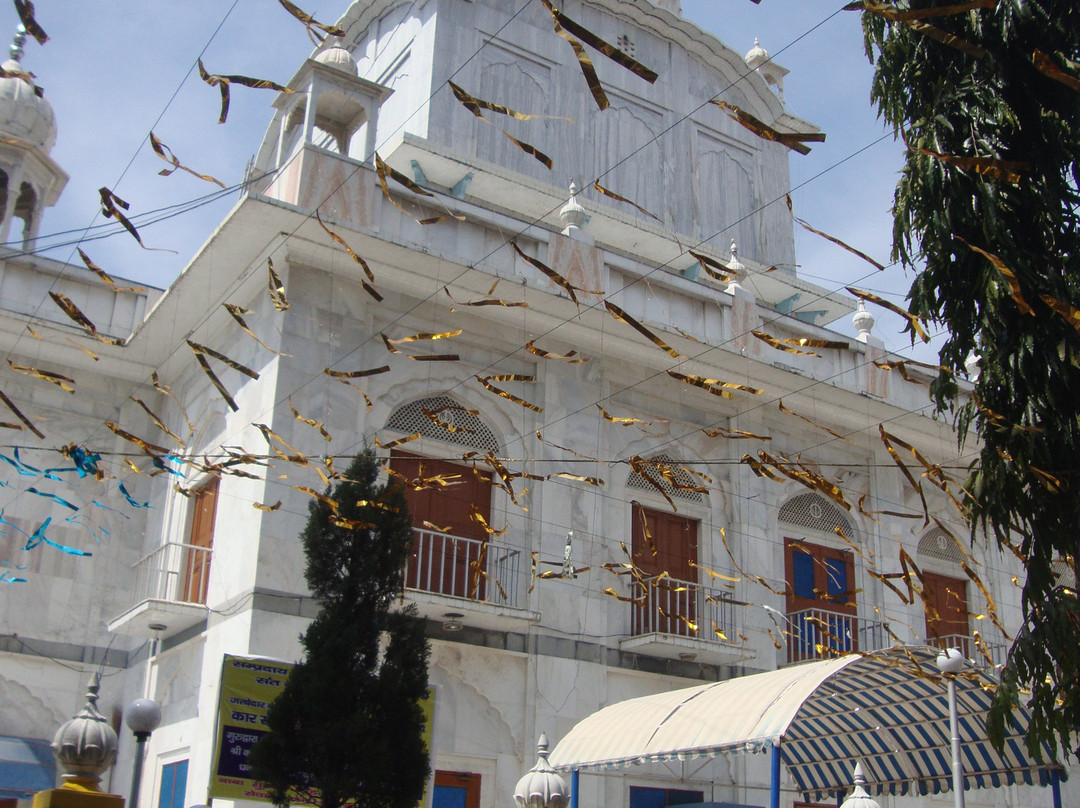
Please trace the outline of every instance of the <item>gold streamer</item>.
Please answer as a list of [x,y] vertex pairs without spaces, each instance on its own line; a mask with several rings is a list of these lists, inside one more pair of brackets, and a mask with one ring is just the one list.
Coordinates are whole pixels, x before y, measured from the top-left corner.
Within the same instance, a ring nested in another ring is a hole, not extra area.
[[330,377],[338,379],[349,379],[366,377],[385,373],[390,371],[389,365],[384,365],[375,368],[352,371],[339,371],[328,368],[324,368],[323,372]]
[[680,359],[685,358],[680,354],[667,344],[655,334],[619,307],[609,301],[605,300],[604,304],[610,314],[616,319],[632,327],[660,348],[676,359]]
[[871,257],[867,254],[855,248],[843,241],[811,226],[808,222],[794,215],[793,208],[793,204],[789,193],[785,198],[788,209],[794,221],[808,231],[822,237],[852,254],[861,258],[875,267],[879,270],[884,270],[885,266]]
[[269,292],[274,306],[277,311],[285,311],[290,308],[290,304],[287,299],[285,293],[285,289],[280,278],[274,269],[272,259],[268,257],[267,261],[269,278]]
[[226,121],[230,103],[230,84],[234,83],[254,89],[270,89],[283,93],[291,93],[295,91],[269,80],[253,78],[241,75],[225,75],[209,74],[206,70],[200,57],[197,62],[200,78],[211,87],[218,86],[221,96],[221,109],[218,123],[223,125]]
[[44,440],[45,436],[41,431],[36,428],[33,424],[4,392],[0,390],[0,399],[17,418],[34,434],[40,439]]
[[82,249],[77,247],[77,251],[80,257],[89,270],[99,277],[111,290],[118,293],[125,292],[141,293],[147,291],[146,287],[138,286],[128,286],[122,287],[117,285],[114,279],[94,263]]
[[[315,209],[315,215],[317,222],[320,226],[330,237],[334,241],[342,246],[355,263],[360,266],[371,283],[375,283],[375,277],[369,266],[365,260],[353,251],[346,241],[336,233],[329,228],[325,224],[321,219],[318,209]],[[361,278],[361,283],[364,290],[378,302],[381,302],[384,298],[378,291]]]
[[59,373],[39,369],[35,367],[19,365],[8,359],[7,361],[11,369],[24,375],[46,381],[55,385],[69,393],[74,394],[75,390],[74,387],[75,381],[69,377]]
[[568,353],[564,355],[555,354],[536,347],[534,341],[529,341],[524,347],[532,354],[548,360],[562,360],[569,364],[577,364],[591,361],[585,357],[573,358],[577,356],[577,350],[572,350]]
[[316,429],[324,438],[327,442],[331,442],[332,438],[325,428],[323,422],[318,421],[302,416],[292,403],[291,397],[286,400],[289,407],[296,419]]
[[702,377],[695,374],[683,374],[668,370],[668,375],[677,380],[704,390],[716,396],[726,398],[734,398],[728,390],[738,390],[755,395],[762,394],[764,390],[733,383],[725,382],[715,379]]
[[182,164],[172,151],[151,131],[149,135],[150,143],[154,152],[164,160],[172,165],[172,169],[162,169],[158,174],[162,176],[169,176],[179,169],[184,171],[202,180],[216,184],[223,189],[227,188],[224,183],[210,175],[200,173]]
[[854,443],[849,438],[827,427],[821,425],[806,417],[787,408],[783,405],[782,398],[779,401],[779,410],[781,413],[788,414],[800,419],[806,423],[833,436],[851,444]]
[[485,389],[510,401],[538,413],[543,413],[543,408],[529,402],[497,387],[489,382],[494,381],[504,382],[508,381],[525,382],[535,382],[535,375],[506,374],[494,376],[475,377]]
[[204,354],[214,358],[254,380],[259,380],[259,374],[249,368],[210,348],[190,340],[186,340],[189,347],[197,354]]
[[635,202],[608,189],[602,186],[597,179],[593,184],[594,189],[603,195],[622,203],[628,204],[635,208],[640,212],[662,224],[662,220],[657,216]]
[[515,241],[511,239],[510,244],[514,251],[524,260],[539,270],[551,280],[566,291],[573,302],[580,306],[580,302],[576,295],[575,290],[588,294],[603,295],[603,290],[587,290],[573,285],[563,276],[540,261],[525,254],[518,246]]
[[735,121],[759,137],[766,140],[779,143],[803,155],[810,153],[810,148],[804,145],[804,142],[823,142],[826,138],[825,133],[782,133],[739,107],[719,99],[713,99],[709,102],[725,111]]
[[158,428],[174,440],[179,445],[181,449],[186,449],[186,444],[179,436],[172,432],[156,414],[141,399],[131,396],[131,400],[140,406]]
[[121,428],[116,424],[110,421],[105,421],[104,425],[120,437],[136,445],[145,453],[149,455],[166,455],[170,453],[169,449],[149,442],[132,434]]
[[906,310],[872,293],[860,290],[853,287],[844,287],[847,291],[856,297],[883,307],[907,320],[924,343],[928,343],[931,339],[923,327],[920,318]]

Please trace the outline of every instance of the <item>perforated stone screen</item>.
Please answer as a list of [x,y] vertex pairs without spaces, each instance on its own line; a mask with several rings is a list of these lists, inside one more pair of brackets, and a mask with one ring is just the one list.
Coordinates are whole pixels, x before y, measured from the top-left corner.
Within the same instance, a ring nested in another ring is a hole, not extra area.
[[920,540],[917,550],[918,555],[956,563],[962,563],[964,559],[963,551],[944,529],[934,528],[924,535]]
[[840,509],[828,501],[812,493],[795,496],[781,507],[778,516],[779,522],[817,530],[829,534],[835,534],[835,529],[838,525],[849,539],[856,540],[853,526]]
[[[645,473],[649,475],[649,479],[655,481],[668,496],[692,502],[700,503],[704,501],[702,493],[677,487],[656,469],[646,467]],[[669,468],[675,481],[681,486],[700,486],[701,482],[681,468],[679,462],[664,453],[648,459],[654,463],[660,463]],[[633,471],[627,479],[627,487],[656,493],[656,487],[639,472]]]
[[[394,411],[387,422],[386,428],[409,434],[418,433],[427,438],[480,450],[498,451],[498,442],[490,428],[476,415],[472,414],[458,402],[447,396],[437,396],[411,402]],[[453,430],[441,426],[424,414],[424,410],[435,415],[438,420],[450,426]]]
[[1058,560],[1052,563],[1051,571],[1055,578],[1057,585],[1064,586],[1073,589],[1077,589],[1076,573],[1066,560]]

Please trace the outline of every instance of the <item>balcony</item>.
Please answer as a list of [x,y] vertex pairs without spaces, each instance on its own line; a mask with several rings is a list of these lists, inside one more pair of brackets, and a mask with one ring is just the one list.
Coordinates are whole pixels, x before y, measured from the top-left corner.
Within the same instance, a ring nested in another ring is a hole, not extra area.
[[197,624],[206,617],[205,603],[209,578],[212,548],[177,542],[167,542],[149,553],[133,565],[134,577],[133,606],[110,622],[107,629],[118,633],[146,637],[153,631],[163,631],[167,637]]
[[966,659],[973,661],[976,666],[984,668],[989,667],[995,667],[1002,664],[1006,661],[1008,646],[1003,642],[987,642],[981,635],[978,637],[961,634],[953,634],[927,638],[925,644],[943,649],[952,648],[957,648]]
[[461,614],[466,625],[483,628],[506,629],[510,623],[519,621],[534,622],[539,620],[539,614],[527,611],[527,596],[521,551],[496,543],[465,538],[426,529],[414,529],[414,544],[405,568],[405,587],[420,614],[439,622],[449,614]]
[[794,663],[831,658],[854,651],[869,651],[884,648],[893,644],[894,640],[885,622],[859,618],[855,614],[829,611],[820,609],[807,609],[787,614],[787,663]]
[[726,591],[664,576],[654,576],[636,585],[644,588],[644,594],[631,605],[631,636],[619,642],[621,650],[675,659],[713,664],[729,664],[743,662],[753,658],[753,651],[744,647],[739,636],[741,621],[740,605]]

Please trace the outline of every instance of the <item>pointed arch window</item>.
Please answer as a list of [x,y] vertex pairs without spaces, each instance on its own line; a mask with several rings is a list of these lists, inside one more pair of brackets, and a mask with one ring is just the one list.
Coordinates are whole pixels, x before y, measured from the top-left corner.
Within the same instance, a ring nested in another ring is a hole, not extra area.
[[802,528],[826,535],[835,535],[839,529],[850,542],[856,540],[853,526],[840,509],[822,497],[810,493],[793,497],[779,509],[778,522],[784,534],[784,561],[788,626],[788,662],[797,662],[850,652],[874,643],[860,636],[860,630],[871,627],[871,622],[861,627],[857,618],[854,553],[851,549],[834,547],[808,540],[793,528]]
[[[413,526],[414,543],[406,571],[406,588],[472,600],[507,602],[517,599],[516,576],[508,567],[519,560],[517,551],[488,546],[489,535],[485,525],[491,526],[491,473],[448,457],[425,456],[394,448],[389,461],[390,472],[406,483],[405,494]],[[449,396],[441,395],[413,401],[393,411],[386,428],[485,453],[498,451],[498,441],[493,431],[477,414]]]

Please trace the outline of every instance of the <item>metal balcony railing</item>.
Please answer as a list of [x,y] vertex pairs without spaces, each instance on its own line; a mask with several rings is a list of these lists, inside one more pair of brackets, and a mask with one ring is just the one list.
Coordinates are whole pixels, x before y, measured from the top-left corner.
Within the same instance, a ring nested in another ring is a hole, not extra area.
[[736,642],[738,637],[737,606],[730,593],[722,590],[664,576],[657,576],[640,582],[646,591],[635,595],[632,611],[632,634],[636,636],[653,633],[683,636],[707,642]]
[[212,553],[212,548],[176,542],[167,542],[149,553],[133,565],[135,576],[135,603],[151,600],[204,604],[206,599]]
[[787,614],[787,631],[788,663],[830,658],[853,651],[868,651],[887,647],[891,642],[886,624],[881,621],[859,618],[855,614],[836,612],[819,609],[807,609]]
[[524,598],[520,551],[489,542],[470,539],[424,529],[414,529],[414,543],[405,569],[405,588],[515,608],[523,608]]
[[973,636],[958,634],[951,634],[927,638],[925,644],[945,649],[950,648],[957,648],[966,659],[973,660],[976,665],[988,667],[1004,664],[1007,654],[1007,645],[1003,642],[989,642],[981,636],[978,640]]

